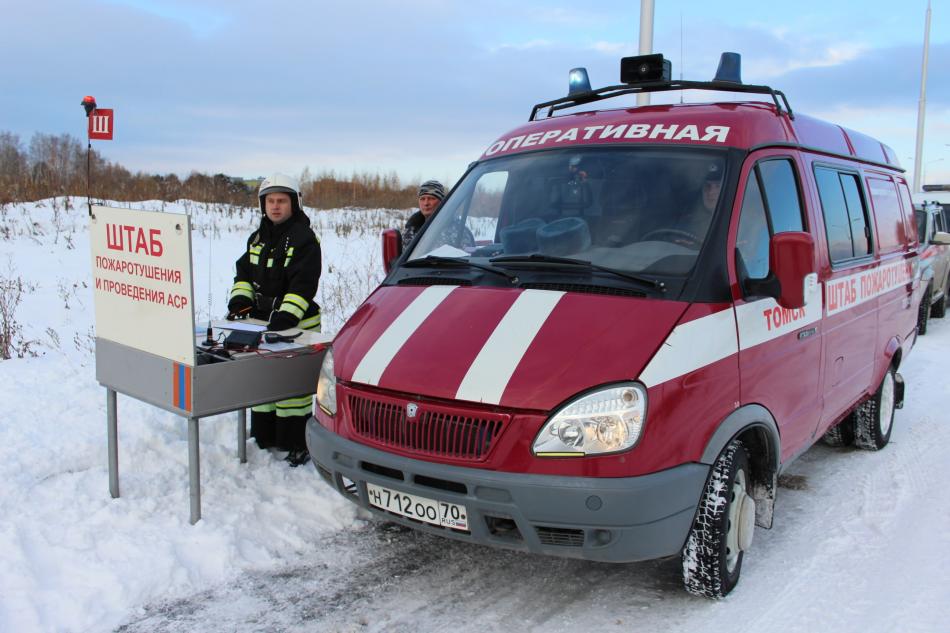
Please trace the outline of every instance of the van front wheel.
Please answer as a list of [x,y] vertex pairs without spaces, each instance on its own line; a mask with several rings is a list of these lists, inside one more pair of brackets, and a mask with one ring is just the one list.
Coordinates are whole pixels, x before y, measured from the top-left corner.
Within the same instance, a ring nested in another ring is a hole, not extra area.
[[855,427],[855,445],[865,450],[880,450],[888,444],[891,434],[896,402],[895,378],[893,368],[888,368],[880,385],[873,397],[862,404],[854,411]]
[[747,454],[741,442],[733,441],[721,453],[712,467],[682,554],[682,567],[684,586],[689,593],[710,598],[722,598],[738,584],[744,552],[750,547],[755,524],[755,503],[751,494],[751,473]]

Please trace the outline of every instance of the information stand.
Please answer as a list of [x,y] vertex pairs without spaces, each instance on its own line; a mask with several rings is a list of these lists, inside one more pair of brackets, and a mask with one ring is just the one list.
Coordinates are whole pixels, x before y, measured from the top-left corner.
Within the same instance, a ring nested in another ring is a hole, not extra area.
[[[100,338],[96,339],[96,380],[107,388],[109,487],[112,498],[119,498],[116,393],[122,393],[188,419],[188,431],[190,504],[190,520],[193,525],[201,518],[199,434],[199,418],[238,410],[237,435],[238,456],[242,464],[246,462],[246,408],[256,405],[314,392],[326,345],[332,337],[318,333],[304,332],[295,342],[296,347],[275,351],[264,348],[259,351],[233,355],[233,359],[191,367],[118,343]],[[215,336],[220,337],[221,330],[215,330]]]
[[[112,498],[119,498],[118,463],[117,392],[127,395],[188,419],[190,518],[192,525],[201,519],[198,419],[226,412],[238,411],[238,455],[241,462],[246,462],[246,408],[314,392],[325,349],[332,336],[305,331],[291,343],[262,344],[259,349],[240,353],[207,355],[203,334],[196,338],[194,326],[190,218],[186,215],[92,206],[90,233],[96,321],[96,378],[107,389],[107,412],[109,487]],[[224,328],[215,328],[213,340],[223,339]]]

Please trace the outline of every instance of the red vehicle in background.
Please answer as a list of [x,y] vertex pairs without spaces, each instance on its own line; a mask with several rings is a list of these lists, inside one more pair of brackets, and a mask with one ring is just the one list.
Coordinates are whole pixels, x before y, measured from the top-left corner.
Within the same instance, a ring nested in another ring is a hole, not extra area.
[[945,216],[942,206],[934,202],[925,202],[915,210],[920,246],[920,259],[921,283],[925,288],[918,313],[917,333],[922,336],[927,333],[929,318],[943,318],[946,313],[947,303],[950,296],[950,234],[945,223]]
[[[581,68],[573,70],[569,96],[534,106],[529,123],[498,138],[470,168],[406,252],[400,254],[397,231],[384,236],[388,276],[338,333],[320,373],[315,414],[306,437],[319,474],[340,493],[384,519],[468,542],[554,555],[620,563],[680,554],[686,590],[710,597],[722,597],[735,587],[756,526],[771,527],[778,474],[819,439],[875,450],[885,447],[904,392],[898,369],[912,348],[922,291],[917,263],[917,235],[909,189],[891,148],[863,134],[793,112],[781,91],[739,82],[737,57],[727,53],[713,82],[671,81],[669,63],[658,55],[622,59],[621,84],[592,91]],[[576,110],[624,94],[684,89],[761,94],[769,100]],[[473,248],[461,239],[467,230],[478,240]]]

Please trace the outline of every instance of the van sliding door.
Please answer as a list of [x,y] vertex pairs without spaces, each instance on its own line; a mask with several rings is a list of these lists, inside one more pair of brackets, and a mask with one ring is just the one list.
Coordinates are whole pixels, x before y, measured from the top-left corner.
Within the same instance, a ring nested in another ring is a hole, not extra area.
[[843,166],[815,165],[814,170],[824,224],[828,258],[819,275],[823,282],[825,299],[824,332],[824,410],[820,427],[824,428],[848,410],[866,391],[872,380],[876,350],[877,323],[878,295],[864,291],[862,285],[878,266],[873,254],[873,242],[868,210],[859,172]]

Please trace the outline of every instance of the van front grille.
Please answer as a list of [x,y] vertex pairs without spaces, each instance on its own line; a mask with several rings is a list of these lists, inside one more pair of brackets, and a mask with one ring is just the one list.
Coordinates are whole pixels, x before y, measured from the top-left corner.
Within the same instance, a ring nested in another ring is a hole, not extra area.
[[[396,399],[349,394],[348,403],[351,414],[352,431],[358,436],[386,446],[390,446],[421,454],[473,461],[484,460],[506,426],[508,416],[501,414],[486,414],[482,412],[465,412],[445,410],[438,406]],[[412,410],[415,416],[409,417],[406,410]]]

